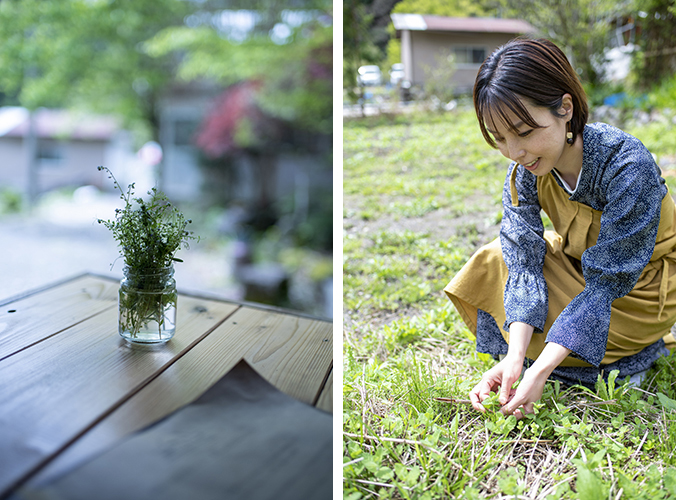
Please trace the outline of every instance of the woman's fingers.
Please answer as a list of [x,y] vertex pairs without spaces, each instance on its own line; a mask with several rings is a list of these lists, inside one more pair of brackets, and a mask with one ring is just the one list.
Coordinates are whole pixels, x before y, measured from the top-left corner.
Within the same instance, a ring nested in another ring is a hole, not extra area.
[[504,407],[500,410],[506,415],[514,415],[518,420],[523,419],[525,415],[534,413],[533,403],[526,403],[521,406],[516,408],[514,411],[510,411],[510,410]]
[[469,395],[471,403],[474,409],[481,412],[485,412],[486,410],[485,409],[481,403],[478,396],[478,392],[474,392],[477,388],[475,386],[475,388]]
[[542,392],[539,381],[534,384],[532,380],[528,377],[524,377],[524,378],[514,394],[507,404],[503,405],[501,410],[505,415],[516,414],[518,409],[520,415],[516,418],[521,418],[526,414],[534,413],[534,402],[540,399]]
[[509,378],[505,377],[501,386],[500,390],[500,394],[498,400],[503,406],[509,402],[513,398],[514,392],[512,386],[515,380],[510,380]]
[[469,394],[470,400],[474,409],[481,412],[485,412],[485,407],[480,403],[487,397],[490,392],[490,386],[487,380],[482,379],[473,389]]
[[481,403],[489,396],[490,392],[494,390],[499,381],[496,382],[495,378],[491,372],[487,372],[482,378],[480,382],[473,388],[469,395],[473,407],[477,410],[483,412],[485,411],[485,407]]

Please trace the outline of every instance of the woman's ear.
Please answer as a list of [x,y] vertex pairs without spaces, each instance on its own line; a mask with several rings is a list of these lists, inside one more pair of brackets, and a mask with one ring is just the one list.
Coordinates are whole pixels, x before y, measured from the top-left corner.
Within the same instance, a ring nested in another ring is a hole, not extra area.
[[563,95],[561,107],[559,109],[559,114],[564,115],[567,120],[571,119],[573,115],[573,108],[574,108],[572,96],[567,93]]

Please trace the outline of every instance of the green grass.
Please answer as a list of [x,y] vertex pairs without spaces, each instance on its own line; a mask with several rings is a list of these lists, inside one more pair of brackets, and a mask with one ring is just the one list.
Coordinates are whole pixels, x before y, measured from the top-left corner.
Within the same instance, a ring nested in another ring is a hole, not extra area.
[[[565,388],[549,381],[534,414],[520,421],[492,409],[485,414],[475,413],[465,401],[470,389],[494,362],[489,356],[476,353],[473,338],[441,290],[489,234],[495,234],[501,217],[500,194],[507,162],[483,142],[470,109],[451,114],[390,116],[345,121],[344,128],[344,236],[343,483],[346,500],[378,498],[415,499],[463,498],[602,499],[676,498],[676,356],[660,360],[642,389],[633,388],[611,376],[608,384],[600,382],[594,391],[580,387]],[[670,141],[676,134],[666,124],[631,129],[658,156],[672,154]],[[438,225],[459,216],[453,231],[441,236]],[[455,398],[455,403],[436,401],[436,397]]]
[[456,216],[476,208],[466,200],[477,193],[499,202],[503,182],[494,175],[504,164],[498,153],[484,146],[475,119],[470,113],[464,112],[451,115],[433,115],[425,118],[415,117],[410,122],[401,117],[375,118],[346,121],[344,128],[344,176],[343,197],[364,218],[376,218],[389,213],[399,217],[418,217],[442,208],[449,208]]

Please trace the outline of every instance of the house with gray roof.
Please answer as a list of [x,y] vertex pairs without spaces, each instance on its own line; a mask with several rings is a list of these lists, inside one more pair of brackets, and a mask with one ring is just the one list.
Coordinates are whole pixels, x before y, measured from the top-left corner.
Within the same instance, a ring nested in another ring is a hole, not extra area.
[[391,14],[391,18],[398,37],[401,39],[401,61],[404,66],[404,79],[416,86],[422,86],[425,82],[426,67],[434,67],[440,55],[451,53],[455,70],[453,77],[455,88],[460,92],[468,92],[472,89],[476,75],[481,64],[487,56],[499,46],[520,35],[535,33],[535,29],[527,22],[517,19],[485,18],[473,17],[459,18],[414,14]]
[[22,107],[0,107],[0,188],[13,190],[33,199],[39,194],[52,189],[67,186],[95,185],[101,187],[105,178],[96,168],[99,164],[115,168],[121,158],[133,154],[118,121],[110,116],[85,114],[72,111],[41,108],[32,112]]

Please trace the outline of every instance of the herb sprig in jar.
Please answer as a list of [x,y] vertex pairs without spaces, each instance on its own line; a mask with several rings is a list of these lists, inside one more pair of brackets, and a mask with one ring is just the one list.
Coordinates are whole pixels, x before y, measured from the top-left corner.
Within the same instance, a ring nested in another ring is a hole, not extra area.
[[120,253],[125,263],[125,278],[121,284],[119,296],[119,333],[128,340],[140,342],[165,342],[173,335],[175,328],[176,291],[173,276],[173,263],[183,261],[175,256],[181,247],[188,249],[190,240],[200,240],[185,228],[191,223],[176,207],[172,206],[167,197],[155,188],[148,191],[149,200],[134,196],[135,183],[130,184],[125,192],[107,166],[99,166],[98,171],[105,171],[121,194],[120,198],[125,202],[124,208],[115,210],[115,219],[98,221],[111,231],[120,248]]

